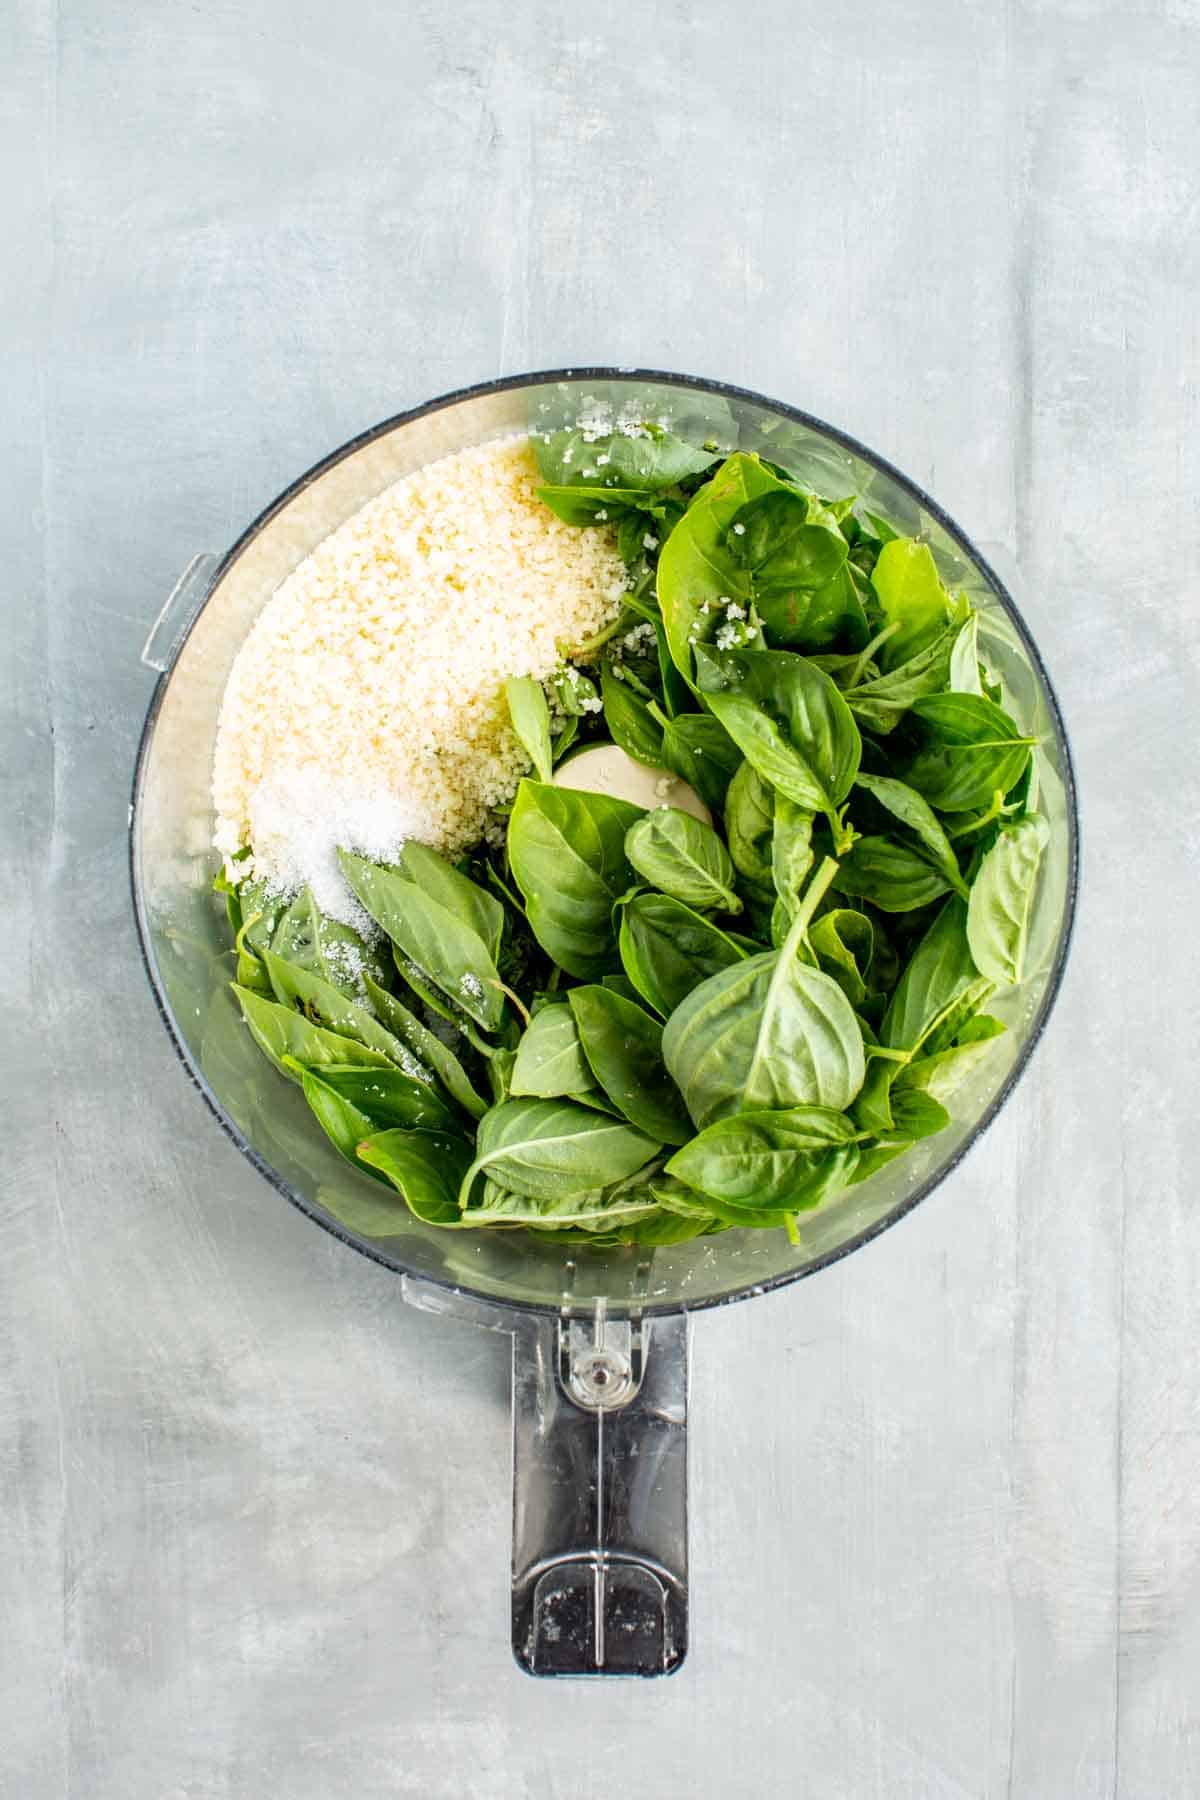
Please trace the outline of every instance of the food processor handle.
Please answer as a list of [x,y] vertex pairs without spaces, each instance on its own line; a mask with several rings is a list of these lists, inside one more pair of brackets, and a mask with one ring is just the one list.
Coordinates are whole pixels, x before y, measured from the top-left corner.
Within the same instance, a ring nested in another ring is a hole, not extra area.
[[513,1431],[514,1461],[512,1604],[513,1649],[518,1664],[533,1675],[661,1675],[679,1668],[687,1648],[687,1552],[686,1441],[688,1322],[684,1315],[608,1322],[602,1306],[590,1318],[521,1316],[513,1335]]
[[147,667],[161,674],[171,669],[187,634],[211,588],[220,559],[212,552],[196,552],[173,587],[150,630],[141,654],[141,661]]

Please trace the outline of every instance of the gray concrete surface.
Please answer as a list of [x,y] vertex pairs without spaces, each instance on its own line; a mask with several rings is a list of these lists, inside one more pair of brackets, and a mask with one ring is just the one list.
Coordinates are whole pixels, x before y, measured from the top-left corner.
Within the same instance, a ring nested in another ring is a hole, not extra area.
[[[1197,320],[1200,13],[1194,0],[871,0],[853,9],[703,4],[546,5],[14,0],[4,12],[3,348],[4,1120],[0,1253],[0,1791],[16,1800],[375,1800],[375,1796],[1102,1796],[1162,1800],[1200,1793],[1200,1218],[1196,1190],[1198,485]],[[1086,830],[1084,896],[1073,966],[1055,1019],[1016,1100],[964,1168],[907,1222],[856,1258],[794,1290],[702,1319],[696,1332],[693,1456],[694,1651],[673,1683],[553,1687],[517,1675],[506,1642],[508,1519],[505,1341],[405,1311],[388,1276],[318,1233],[245,1167],[172,1062],[138,964],[125,889],[125,792],[150,679],[137,663],[146,624],[195,547],[222,547],[295,472],[358,429],[420,397],[497,373],[576,360],[681,366],[779,393],[859,433],[928,485],[973,532],[1011,548],[1075,738]]]

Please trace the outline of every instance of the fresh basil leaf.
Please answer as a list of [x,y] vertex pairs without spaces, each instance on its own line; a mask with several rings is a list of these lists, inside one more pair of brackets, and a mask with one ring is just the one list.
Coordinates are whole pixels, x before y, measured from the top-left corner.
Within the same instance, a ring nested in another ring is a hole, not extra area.
[[649,615],[649,622],[654,623],[659,667],[659,677],[665,711],[670,719],[674,720],[682,714],[687,714],[694,703],[690,684],[679,671],[672,658],[661,613],[656,610]]
[[938,693],[946,687],[957,627],[950,627],[913,654],[908,660],[893,667],[887,673],[859,681],[845,690],[846,701],[856,719],[881,736],[891,732],[910,708],[920,699]]
[[393,945],[395,966],[406,987],[427,1011],[446,1021],[455,1038],[464,1038],[477,1053],[489,1060],[497,1053],[497,1045],[477,1028],[471,1017],[437,985],[425,971],[398,947]]
[[661,761],[666,768],[689,784],[712,813],[719,813],[725,805],[730,781],[742,762],[741,752],[717,719],[709,714],[681,713],[671,719],[662,734]]
[[447,859],[423,844],[411,840],[402,847],[400,872],[419,887],[427,896],[455,915],[481,939],[494,963],[500,958],[505,922],[504,906],[496,897],[451,864]]
[[1025,817],[1037,811],[1042,777],[1040,765],[1045,755],[1040,745],[1034,748],[1023,774],[1005,796],[1005,813],[1014,817]]
[[842,575],[849,548],[834,514],[814,497],[791,487],[764,494],[742,506],[729,528],[726,545],[734,564],[752,571],[754,604],[772,643],[818,650],[848,635],[861,646],[867,642],[866,620],[851,577]]
[[690,1241],[698,1237],[729,1229],[710,1211],[707,1215],[687,1217],[659,1206],[644,1218],[629,1223],[625,1241],[647,1247],[664,1247]]
[[655,720],[645,701],[638,696],[626,682],[618,677],[610,663],[604,663],[601,674],[601,686],[605,720],[614,743],[637,761],[654,768],[660,768],[663,763],[663,729]]
[[935,865],[955,891],[966,897],[968,890],[960,871],[957,857],[943,828],[924,797],[906,783],[893,778],[873,775],[860,771],[856,778],[856,785],[870,793],[881,806],[913,832],[930,861]]
[[733,890],[735,871],[728,852],[713,828],[678,808],[663,806],[646,813],[630,827],[625,840],[626,859],[647,884],[699,911],[741,912],[742,903]]
[[829,677],[802,657],[779,651],[710,651],[696,648],[696,678],[710,708],[764,779],[805,809],[828,814],[837,839],[841,829],[836,810],[849,791],[858,769],[861,747],[859,731],[844,698]]
[[749,760],[742,762],[732,777],[727,794],[724,822],[730,855],[739,873],[751,887],[768,894],[773,892],[774,791]]
[[596,1084],[573,1091],[561,1097],[594,1111],[604,1113],[612,1117],[621,1117],[620,1109],[614,1106],[602,1088]]
[[[869,975],[869,991],[875,999],[884,999],[891,994],[901,974],[902,960],[886,931],[881,916],[871,919],[874,935]],[[924,921],[917,919],[910,921],[919,929],[923,929]],[[874,1022],[877,1026],[883,1011],[882,1005]]]
[[[339,851],[340,864],[357,898],[403,953],[484,1030],[495,1031],[502,1021],[504,1001],[499,975],[485,941],[468,921],[407,878],[345,851]],[[474,891],[492,907],[499,904],[482,890]]]
[[360,1002],[365,992],[364,973],[382,981],[384,970],[379,953],[354,929],[321,912],[309,887],[305,886],[292,900],[280,916],[269,941],[270,950],[291,964],[311,970],[352,998]]
[[758,496],[740,508],[729,526],[726,540],[733,562],[752,571],[761,593],[825,587],[846,559],[848,547],[835,518],[814,496],[790,486]]
[[626,1120],[662,1144],[683,1144],[691,1135],[691,1125],[681,1097],[667,1073],[662,1060],[662,1026],[638,1005],[601,986],[587,985],[571,989],[568,998],[584,1054],[596,1081]]
[[594,682],[573,664],[567,663],[556,670],[549,680],[558,710],[569,718],[579,719],[600,710],[601,702]]
[[891,1097],[893,1132],[910,1143],[937,1134],[950,1124],[950,1114],[930,1093],[914,1087],[902,1087],[898,1082],[893,1085]]
[[617,542],[618,554],[630,569],[637,567],[648,568],[648,557],[658,546],[666,531],[651,512],[639,509],[624,511],[619,518]]
[[[850,486],[854,469],[847,452],[810,426],[777,415],[762,418],[756,423],[743,421],[741,441],[755,444],[787,480],[834,495],[842,495]],[[826,503],[832,506],[839,503],[830,499]]]
[[898,624],[899,629],[884,645],[882,655],[885,668],[895,668],[926,647],[944,631],[951,604],[928,545],[911,538],[894,538],[882,546],[871,576],[874,593],[886,622]]
[[863,1084],[852,1104],[851,1113],[855,1124],[864,1132],[883,1138],[894,1132],[894,1121],[891,1106],[891,1091],[897,1080],[901,1065],[891,1060],[870,1058]]
[[957,896],[950,897],[918,944],[891,997],[880,1028],[881,1043],[886,1047],[916,1052],[954,1010],[989,992],[992,985],[979,973],[971,955],[967,937],[967,904]]
[[543,1231],[553,1230],[557,1242],[559,1233],[603,1234],[612,1231],[616,1233],[654,1215],[659,1207],[648,1187],[627,1189],[619,1187],[587,1190],[554,1198],[536,1197],[509,1190],[497,1181],[486,1180],[461,1213],[461,1223],[473,1227],[525,1225]]
[[[231,879],[226,870],[226,866],[223,861],[213,876],[211,884],[212,892],[224,898],[227,923],[232,934],[236,935],[242,925],[242,915],[239,894],[239,883]],[[246,847],[230,860],[234,865],[247,859],[251,852]]]
[[896,539],[901,535],[893,525],[881,515],[873,512],[863,507],[861,511],[862,518],[870,532],[881,546]]
[[919,1088],[946,1106],[961,1086],[973,1076],[982,1064],[990,1060],[998,1039],[1006,1033],[1006,1028],[1000,1021],[987,1015],[979,1015],[969,1020],[955,1043],[948,1048],[919,1058],[902,1068],[897,1078],[897,1089]]
[[621,974],[606,974],[601,979],[601,985],[608,990],[636,1003],[640,1001],[641,997],[626,975]]
[[390,1057],[352,1037],[343,1036],[316,1024],[292,1008],[235,984],[231,984],[250,1032],[258,1046],[279,1071],[291,1079],[297,1079],[285,1065],[287,1057],[307,1067],[347,1063],[386,1068],[392,1063]]
[[525,900],[529,923],[542,948],[570,974],[587,981],[603,973],[613,954],[612,904],[632,885],[634,875],[623,853],[626,831],[641,815],[640,809],[611,797],[526,781],[521,782],[509,821],[508,848],[513,876]]
[[905,769],[905,780],[942,812],[968,811],[987,804],[996,792],[1007,792],[1024,773],[1035,738],[1023,736],[1014,721],[994,702],[976,695],[942,693],[915,701],[911,712],[924,729],[924,743]]
[[743,961],[745,953],[727,934],[678,900],[660,894],[642,892],[633,895],[620,905],[619,949],[625,973],[638,994],[665,1019],[695,987],[715,972]]
[[582,1093],[593,1085],[594,1077],[583,1052],[573,1013],[565,1003],[546,1006],[535,1015],[519,1042],[510,1087],[513,1096],[556,1097]]
[[[954,1038],[954,1048],[960,1050],[989,1043],[997,1038],[1006,1034],[1007,1028],[1001,1020],[992,1016],[983,1014],[975,1014],[965,1021]],[[910,1064],[908,1068],[909,1073],[915,1065]]]
[[792,1237],[795,1233],[795,1213],[785,1210],[730,1206],[711,1198],[708,1202],[720,1225],[727,1229],[786,1230]]
[[864,1182],[889,1163],[912,1150],[912,1142],[907,1140],[886,1143],[865,1144],[861,1147],[858,1164],[848,1184],[853,1187]]
[[680,437],[647,421],[641,424],[629,422],[610,434],[594,434],[578,425],[542,436],[535,432],[531,440],[538,467],[546,482],[555,486],[615,491],[643,496],[672,488],[687,477],[706,472],[718,459],[717,453],[695,448]]
[[726,543],[727,530],[748,500],[782,489],[784,485],[755,457],[737,453],[729,458],[693,499],[681,521],[674,527],[659,556],[657,588],[670,653],[683,677],[691,681],[693,646],[716,635],[730,599],[748,609],[752,597],[753,576],[734,562]]
[[236,983],[244,988],[270,996],[272,991],[270,981],[258,952],[270,944],[279,921],[288,908],[288,901],[281,895],[271,892],[268,881],[245,879],[237,886],[236,893],[227,898],[227,912],[232,919],[234,903],[236,899],[237,923],[234,928],[234,947],[236,955]]
[[649,499],[649,491],[637,488],[609,488],[556,483],[542,485],[537,488],[538,498],[559,518],[569,525],[580,527],[622,525],[631,518],[639,518]]
[[748,1111],[716,1121],[680,1149],[666,1165],[666,1172],[703,1194],[729,1205],[794,1212],[811,1209],[847,1183],[858,1160],[855,1126],[845,1115],[817,1105],[772,1111]]
[[777,895],[771,908],[769,939],[771,948],[781,950],[790,932],[794,908]]
[[479,1123],[475,1158],[460,1187],[460,1205],[468,1206],[471,1183],[481,1173],[506,1189],[537,1200],[554,1201],[604,1187],[633,1174],[655,1155],[657,1142],[628,1124],[559,1099],[512,1099],[490,1110]]
[[[313,972],[290,963],[267,949],[261,953],[278,1002],[304,1010],[332,1032],[358,1041],[398,1066],[402,1066],[402,1046],[367,1007],[352,1001],[343,991]],[[296,1060],[307,1063],[310,1059],[298,1055]]]
[[707,1198],[675,1176],[660,1172],[650,1178],[651,1191],[661,1207],[684,1217],[703,1219],[711,1216],[711,1205]]
[[875,678],[878,674],[878,667],[868,655],[865,661],[861,652],[844,653],[823,653],[810,656],[809,660],[829,676],[847,697],[855,690],[855,684]]
[[923,1057],[932,1057],[966,1040],[969,1036],[980,1008],[994,991],[994,984],[981,976],[979,981],[967,988],[952,1006],[948,1007],[938,1020],[920,1048]]
[[952,691],[983,696],[984,690],[981,675],[978,647],[978,634],[979,614],[972,609],[956,636],[950,659],[948,686]]
[[885,912],[898,913],[912,911],[931,903],[951,889],[946,875],[917,850],[902,842],[885,836],[863,836],[857,840],[839,865],[835,885],[840,892],[866,899]]
[[367,1068],[351,1065],[322,1065],[317,1072],[323,1084],[367,1118],[368,1133],[387,1128],[457,1130],[458,1126],[454,1113],[433,1088],[429,1079],[417,1079],[396,1068]]
[[424,1025],[398,998],[367,979],[367,991],[377,1014],[404,1049],[404,1058],[399,1061],[402,1071],[417,1080],[431,1080],[430,1070],[436,1075],[452,1099],[473,1118],[480,1118],[487,1109],[487,1102],[478,1094],[459,1059],[437,1034]]
[[742,1205],[732,1206],[687,1187],[675,1177],[663,1175],[655,1178],[651,1185],[662,1209],[694,1222],[705,1221],[705,1231],[715,1229],[794,1229],[794,1213],[776,1208],[764,1209]]
[[270,882],[265,878],[243,880],[239,885],[237,891],[241,920],[239,931],[245,943],[253,952],[270,945],[279,922],[290,904],[285,896],[272,890]]
[[845,562],[824,586],[808,592],[800,591],[785,595],[774,592],[765,594],[756,587],[755,604],[770,645],[817,649],[833,643],[844,642],[854,645],[856,654],[869,643],[870,631],[859,587],[851,563]]
[[[326,1084],[317,1073],[288,1058],[288,1072],[301,1083],[305,1098],[315,1118],[340,1154],[356,1168],[364,1168],[357,1155],[357,1145],[374,1129],[371,1119],[342,1094]],[[370,1166],[364,1170],[376,1180],[386,1179]]]
[[505,694],[513,730],[535,769],[540,781],[549,782],[553,777],[553,758],[549,706],[541,683],[529,677],[514,677],[505,682]]
[[[272,992],[270,981],[260,957],[246,947],[246,923],[238,927],[234,940],[234,951],[236,959],[235,983],[246,989],[270,996]],[[254,924],[256,916],[252,912],[249,916],[249,923]]]
[[733,929],[727,929],[724,935],[747,956],[759,954],[770,947],[767,938],[752,936],[745,932],[740,932]]
[[867,981],[875,946],[875,931],[870,919],[865,914],[842,908],[835,908],[815,921],[809,928],[808,941],[820,967],[836,981],[854,1008],[859,1009],[867,997]]
[[458,1227],[461,1223],[457,1192],[471,1160],[471,1147],[461,1139],[443,1132],[391,1130],[372,1134],[357,1146],[358,1159],[380,1172],[403,1197],[412,1215],[430,1225]]
[[670,1016],[663,1037],[663,1057],[699,1130],[729,1113],[818,1105],[844,1112],[862,1084],[865,1070],[863,1040],[857,1020],[839,985],[823,972],[800,960],[798,950],[806,919],[801,908],[783,949],[750,958],[713,976],[694,989]]
[[[495,1224],[522,1222],[534,1238],[543,1238],[556,1245],[577,1244],[596,1249],[637,1244],[651,1246],[685,1242],[708,1231],[724,1230],[711,1214],[686,1217],[658,1205],[649,1189],[647,1171],[641,1171],[631,1182],[618,1184],[592,1195],[573,1197],[550,1206],[510,1194],[485,1181],[480,1202],[485,1222],[493,1215]],[[535,1218],[516,1216],[541,1206]],[[466,1214],[466,1222],[473,1222],[474,1213]]]
[[1033,813],[1004,828],[994,845],[985,855],[969,894],[966,936],[974,962],[982,974],[1000,986],[1019,983],[1024,976],[1030,924],[1039,871],[1049,840],[1049,828],[1043,816]]
[[930,1095],[914,1087],[903,1087],[900,1078],[904,1071],[898,1063],[873,1062],[852,1110],[855,1123],[878,1139],[878,1148],[907,1148],[920,1139],[937,1134],[950,1123],[950,1116],[944,1107]]
[[512,1073],[515,1063],[515,1051],[506,1048],[496,1051],[487,1061],[487,1075],[491,1090],[493,1104],[497,1104],[509,1098]]
[[774,795],[774,819],[771,846],[773,882],[784,923],[784,936],[792,913],[798,903],[800,892],[813,866],[814,856],[812,842],[813,814],[781,793]]
[[580,725],[580,715],[569,715],[556,722],[562,728],[555,731],[553,738],[553,760],[556,767],[577,738]]

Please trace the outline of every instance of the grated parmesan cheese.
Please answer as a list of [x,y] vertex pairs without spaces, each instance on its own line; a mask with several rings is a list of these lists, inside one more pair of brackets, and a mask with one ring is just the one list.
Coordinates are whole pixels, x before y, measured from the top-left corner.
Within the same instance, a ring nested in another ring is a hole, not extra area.
[[509,799],[529,763],[510,727],[502,686],[509,676],[549,677],[560,663],[560,647],[593,638],[617,617],[627,581],[612,530],[580,530],[557,519],[536,496],[539,477],[526,437],[517,437],[445,457],[391,486],[316,547],[270,598],[237,656],[223,698],[213,768],[216,846],[227,858],[251,845],[254,873],[286,892],[308,883],[323,911],[362,924],[336,863],[339,845],[386,863],[410,837],[453,853],[480,839],[492,808]]

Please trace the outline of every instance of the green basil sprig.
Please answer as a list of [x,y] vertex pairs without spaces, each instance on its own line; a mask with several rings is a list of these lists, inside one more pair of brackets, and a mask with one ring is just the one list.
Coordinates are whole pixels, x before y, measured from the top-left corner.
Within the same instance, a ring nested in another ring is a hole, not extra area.
[[571,989],[568,997],[583,1052],[596,1081],[625,1119],[660,1144],[684,1144],[691,1134],[691,1125],[680,1094],[668,1074],[662,1059],[662,1026],[639,1005],[600,985],[592,984]]
[[845,1186],[858,1161],[856,1126],[842,1113],[818,1106],[797,1106],[786,1110],[746,1111],[711,1124],[672,1157],[665,1170],[704,1195],[730,1206],[746,1206],[795,1212],[816,1207],[829,1192]]
[[1037,738],[1023,735],[1011,717],[986,696],[945,692],[916,700],[911,712],[923,728],[924,743],[906,767],[904,779],[941,812],[965,812],[987,804],[996,792],[1006,793],[1021,779]]
[[697,985],[718,971],[743,961],[747,953],[731,936],[677,899],[660,893],[633,893],[618,907],[620,958],[627,977],[639,995],[666,1020]]
[[635,871],[647,884],[699,911],[741,912],[743,903],[734,891],[735,869],[726,846],[712,828],[679,808],[663,806],[645,814],[631,826],[625,837],[625,855]]
[[663,1057],[698,1128],[734,1112],[781,1109],[811,1103],[844,1112],[861,1087],[865,1072],[864,1046],[858,1020],[838,983],[798,955],[813,909],[834,871],[829,863],[812,884],[780,950],[751,957],[701,983],[670,1016],[663,1038]]
[[1049,826],[1039,814],[1031,814],[1003,828],[993,847],[985,854],[968,898],[967,939],[973,959],[980,972],[1001,986],[1019,983],[1024,975],[1031,917],[1039,871],[1049,840]]
[[631,1175],[654,1157],[658,1143],[634,1127],[566,1100],[512,1099],[492,1108],[479,1123],[474,1159],[460,1183],[459,1207],[469,1205],[472,1182],[483,1174],[504,1188],[527,1197],[551,1202],[601,1188]]
[[587,981],[603,972],[613,948],[612,907],[635,879],[625,856],[625,834],[641,815],[640,809],[616,798],[528,781],[521,782],[509,821],[508,851],[513,877],[523,897],[530,926],[546,953],[570,974]]
[[837,846],[846,843],[840,808],[849,793],[860,764],[861,739],[851,711],[831,678],[806,659],[783,651],[710,651],[701,646],[696,653],[697,681],[710,708],[763,779],[802,808],[828,816]]

